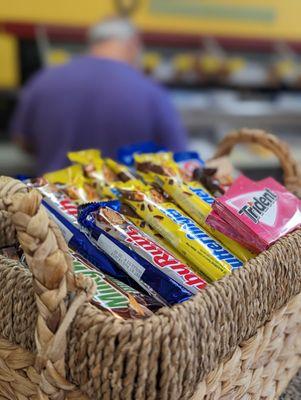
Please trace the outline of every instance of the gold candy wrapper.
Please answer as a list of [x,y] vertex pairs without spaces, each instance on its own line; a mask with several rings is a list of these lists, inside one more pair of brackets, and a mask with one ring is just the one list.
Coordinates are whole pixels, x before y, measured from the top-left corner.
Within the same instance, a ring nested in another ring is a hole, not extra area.
[[72,166],[56,171],[49,173],[45,174],[43,177],[48,183],[57,185],[60,190],[65,192],[69,197],[77,203],[80,204],[93,201],[97,201],[99,197],[95,189],[91,184],[84,176],[80,165],[72,165]]
[[78,164],[82,166],[84,176],[87,178],[92,179],[97,185],[101,187],[107,184],[111,184],[113,182],[118,179],[113,172],[106,164],[104,160],[101,156],[101,151],[94,149],[85,150],[74,152],[69,152],[68,157],[70,161]]
[[116,180],[123,182],[126,182],[130,180],[136,179],[136,177],[130,172],[129,168],[124,165],[120,164],[117,162],[109,158],[108,157],[105,161],[108,168],[115,174],[117,178]]

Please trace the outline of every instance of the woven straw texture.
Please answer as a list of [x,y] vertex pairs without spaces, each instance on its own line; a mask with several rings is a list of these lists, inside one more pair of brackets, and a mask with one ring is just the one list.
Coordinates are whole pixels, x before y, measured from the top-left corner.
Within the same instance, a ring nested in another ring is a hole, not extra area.
[[[268,250],[246,264],[244,268],[212,285],[189,301],[171,308],[164,308],[147,320],[123,321],[98,310],[87,302],[93,293],[94,287],[92,281],[74,277],[66,246],[58,229],[40,206],[40,195],[34,191],[29,193],[19,182],[2,177],[0,181],[0,210],[1,244],[10,244],[18,240],[24,250],[30,271],[10,260],[0,257],[0,379],[0,399],[75,399],[134,400],[269,399],[276,399],[301,364],[300,321],[301,293],[301,232],[297,231],[280,240]],[[244,130],[230,135],[227,140],[233,143],[233,135],[238,135],[237,141],[255,140],[259,142],[270,141],[264,133]],[[298,169],[294,166],[295,176],[289,179],[291,190],[297,191]]]

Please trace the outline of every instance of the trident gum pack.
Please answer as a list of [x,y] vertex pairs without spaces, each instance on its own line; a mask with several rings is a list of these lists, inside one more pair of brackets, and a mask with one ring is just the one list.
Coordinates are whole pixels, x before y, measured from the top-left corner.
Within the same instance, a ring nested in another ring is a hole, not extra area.
[[[243,176],[240,176],[225,195],[221,197],[215,202],[213,207],[215,212],[235,231],[237,235],[245,245],[249,243],[249,248],[259,251],[265,250],[279,238],[299,227],[301,223],[301,201],[272,178],[268,178],[258,182],[255,182]],[[215,217],[213,213],[207,221],[211,224],[210,220],[214,221]]]

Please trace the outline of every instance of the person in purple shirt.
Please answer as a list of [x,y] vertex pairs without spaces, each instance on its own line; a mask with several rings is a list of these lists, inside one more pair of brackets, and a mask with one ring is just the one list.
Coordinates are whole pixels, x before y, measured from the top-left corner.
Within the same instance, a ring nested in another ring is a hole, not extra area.
[[99,148],[105,157],[116,157],[116,152],[119,147],[138,142],[153,141],[173,151],[185,150],[187,138],[186,132],[166,92],[157,84],[145,76],[138,70],[137,65],[141,49],[140,38],[135,28],[129,21],[115,18],[107,20],[92,27],[88,32],[89,50],[87,55],[79,56],[64,65],[45,69],[32,78],[23,90],[11,124],[12,139],[26,150],[35,154],[37,161],[37,175],[67,166],[66,152],[90,148]]

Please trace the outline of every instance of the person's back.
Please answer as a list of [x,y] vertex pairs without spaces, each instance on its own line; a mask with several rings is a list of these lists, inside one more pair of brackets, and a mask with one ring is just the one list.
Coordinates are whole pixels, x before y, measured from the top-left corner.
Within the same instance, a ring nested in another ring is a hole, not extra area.
[[163,90],[142,75],[139,71],[122,61],[91,55],[87,55],[75,59],[68,64],[43,71],[28,84],[24,91],[12,125],[13,132],[20,135],[32,145],[38,161],[38,173],[42,173],[60,168],[68,164],[66,155],[68,151],[90,148],[98,148],[102,150],[104,156],[114,157],[118,147],[139,141],[147,141],[151,140],[175,150],[185,147],[185,134],[177,115]]

